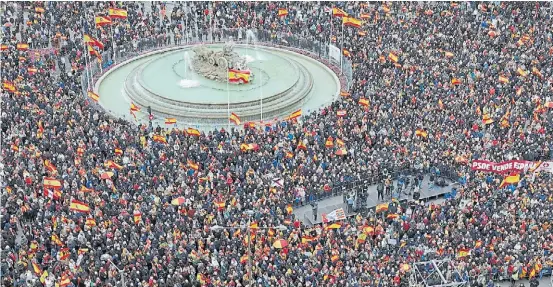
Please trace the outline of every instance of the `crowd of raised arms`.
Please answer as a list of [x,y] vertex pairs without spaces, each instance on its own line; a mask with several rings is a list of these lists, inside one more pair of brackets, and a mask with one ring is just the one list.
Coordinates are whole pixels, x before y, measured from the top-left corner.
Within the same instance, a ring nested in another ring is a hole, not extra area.
[[[477,159],[545,161],[553,159],[553,23],[551,2],[388,2],[212,2],[72,2],[2,2],[1,78],[2,82],[1,135],[2,188],[1,207],[1,286],[145,286],[408,286],[413,263],[435,259],[449,259],[448,281],[470,281],[469,286],[491,286],[499,279],[534,279],[550,273],[553,262],[553,182],[551,173],[522,173],[520,183],[500,187],[503,175],[471,171],[470,162]],[[139,42],[151,41],[162,47],[182,40],[183,20],[196,40],[226,28],[265,30],[276,35],[292,35],[345,48],[354,69],[348,94],[316,112],[266,128],[252,127],[207,131],[195,136],[176,129],[143,126],[107,116],[82,94],[81,77],[85,71],[83,29],[109,49]],[[381,177],[383,170],[409,170],[424,173],[438,166],[446,166],[459,182],[456,196],[438,204],[422,202],[370,217],[360,214],[338,222],[306,227],[293,215],[292,208],[347,181]],[[95,16],[107,16],[109,7],[126,10],[126,16],[100,28],[95,26]],[[363,22],[361,27],[342,27],[341,11]],[[259,150],[240,149],[242,143],[258,143]],[[324,146],[329,137],[335,140],[334,147]],[[282,249],[274,243],[282,239],[288,243]],[[348,154],[336,156],[336,150],[344,148]],[[278,9],[286,9],[288,15],[278,16]],[[276,178],[282,179],[283,186],[272,184]],[[347,111],[346,116],[337,116],[338,109]],[[235,227],[215,230],[213,226]]]

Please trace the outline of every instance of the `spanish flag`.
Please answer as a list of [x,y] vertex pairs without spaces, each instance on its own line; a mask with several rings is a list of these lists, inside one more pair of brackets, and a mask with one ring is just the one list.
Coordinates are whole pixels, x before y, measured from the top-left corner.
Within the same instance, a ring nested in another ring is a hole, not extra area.
[[381,203],[383,204],[378,204],[376,207],[376,213],[383,212],[388,210],[388,203]]
[[528,72],[519,67],[517,70],[517,72],[520,76],[525,77],[528,75]]
[[482,122],[485,124],[490,124],[494,122],[494,121],[490,116],[488,113],[484,114],[483,117]]
[[304,144],[302,140],[301,140],[298,142],[297,149],[306,150],[307,150],[307,148],[305,144]]
[[509,79],[507,77],[500,75],[499,78],[499,82],[501,83],[505,83],[503,84],[508,83],[509,83]]
[[343,52],[344,56],[349,57],[351,57],[351,53],[346,49],[343,49]]
[[286,158],[293,158],[294,156],[295,155],[291,152],[286,152]]
[[457,78],[453,78],[451,81],[451,84],[454,85],[459,85],[463,82],[461,80]]
[[240,125],[241,122],[239,117],[235,113],[231,113],[230,116],[229,120],[235,124],[238,125]]
[[43,181],[43,186],[46,188],[59,189],[63,186],[62,185],[61,181],[55,179],[50,177],[45,177]]
[[295,119],[301,116],[302,114],[302,110],[300,109],[291,114],[288,118],[290,120]]
[[44,166],[48,171],[53,172],[57,172],[57,169],[53,163],[49,160],[44,160]]
[[341,224],[339,223],[333,223],[329,225],[325,228],[328,229],[339,229],[341,228]]
[[89,99],[90,97],[93,101],[98,102],[100,97],[99,95],[94,93],[95,92],[89,91],[88,90],[88,94],[87,92]]
[[395,63],[397,63],[399,59],[397,55],[392,52],[390,52],[388,56],[388,60],[389,59]]
[[176,118],[166,118],[165,120],[165,124],[176,124],[177,122]]
[[115,155],[122,155],[123,153],[122,149],[118,148],[115,148],[114,151]]
[[58,253],[58,254],[60,258],[60,260],[65,260],[69,258],[70,256],[70,252],[68,248],[62,248]]
[[192,128],[188,128],[187,130],[187,134],[189,135],[196,136],[200,136],[200,132],[196,129]]
[[58,246],[62,246],[64,245],[62,241],[59,238],[57,234],[52,234],[51,237],[51,241]]
[[29,45],[25,43],[18,43],[16,47],[17,49],[17,50],[21,51],[25,51],[29,49]]
[[166,144],[167,142],[166,138],[164,136],[160,135],[155,135],[154,134],[153,139],[155,142],[164,143]]
[[190,160],[187,160],[187,166],[192,169],[197,171],[199,168],[198,164],[195,163]]
[[87,213],[90,212],[90,207],[85,203],[79,201],[75,199],[73,199],[70,204],[70,210],[83,213]]
[[315,240],[316,238],[312,236],[305,235],[306,236],[302,236],[301,240],[303,244],[304,243],[311,242]]
[[92,227],[96,226],[96,222],[94,218],[90,218],[90,217],[86,219],[85,225],[91,227]]
[[512,175],[505,177],[501,184],[500,184],[499,188],[502,188],[507,185],[516,184],[520,181],[520,174],[515,174],[517,175]]
[[7,90],[11,92],[13,92],[17,91],[16,87],[15,86],[12,82],[8,81],[4,81],[2,85],[3,89]]
[[119,170],[124,168],[120,165],[116,163],[112,160],[108,160],[105,165],[106,166],[110,168],[114,168]]
[[102,58],[101,54],[97,51],[89,44],[87,46],[88,51],[91,56],[95,56],[100,60],[102,60]]
[[325,147],[330,148],[334,146],[334,145],[332,137],[330,137],[326,140],[325,145]]
[[366,31],[358,31],[357,35],[358,34],[360,36],[366,36],[367,35]]
[[116,18],[117,19],[126,19],[127,17],[127,10],[115,8],[109,8],[108,13],[109,17],[112,19]]
[[136,210],[135,212],[134,210],[133,217],[134,223],[137,224],[141,221],[142,213],[140,211]]
[[543,77],[543,75],[540,71],[540,70],[535,67],[532,67],[532,73],[537,76],[541,78]]
[[101,16],[96,16],[95,18],[95,22],[96,26],[100,26],[99,27],[111,24],[112,22],[109,18]]
[[417,136],[420,136],[426,138],[427,138],[428,135],[427,132],[421,129],[417,129],[415,132],[416,137]]
[[45,9],[41,7],[35,7],[35,12],[38,13],[44,13],[45,11]]
[[458,257],[460,257],[460,258],[468,256],[470,252],[470,249],[462,248],[464,249],[460,249],[458,252]]
[[359,100],[359,104],[363,106],[368,107],[370,104],[368,99],[364,98],[360,98]]
[[445,53],[445,57],[450,58],[454,57],[454,54],[451,52],[446,51]]
[[368,13],[362,13],[364,12],[360,13],[360,18],[363,19],[368,19],[370,18],[370,14]]
[[32,261],[33,271],[34,271],[36,275],[40,275],[42,272],[42,271],[37,263],[33,262]]
[[345,145],[344,141],[340,139],[336,139],[336,144],[339,146],[343,147]]
[[344,90],[341,90],[340,95],[340,96],[345,97],[349,97],[351,94],[348,92]]
[[280,8],[278,11],[278,16],[281,17],[288,15],[288,10],[284,8]]
[[234,83],[249,83],[250,75],[250,71],[238,70],[233,69],[229,69],[228,72],[228,78],[229,82]]
[[[61,280],[59,283],[59,287],[64,287],[69,285],[70,283],[71,285],[71,281],[68,275],[67,274],[63,274],[65,275],[62,275]],[[65,257],[67,258],[70,256]],[[61,259],[64,260],[66,259]]]
[[356,28],[360,28],[362,25],[363,21],[352,17],[343,17],[342,20],[342,24],[345,26],[354,27]]
[[333,263],[339,260],[339,255],[333,255],[331,258],[331,260]]
[[223,211],[226,206],[226,202],[224,201],[215,201],[214,204],[217,208],[217,209],[221,211],[222,209]]
[[98,47],[98,49],[103,50],[104,50],[104,44],[98,40],[94,38],[87,34],[85,34],[84,33],[83,38],[84,43],[89,44],[89,45]]
[[346,12],[339,8],[332,8],[332,15],[336,17],[345,17],[349,16]]
[[9,48],[9,46],[4,44],[3,43],[0,47],[0,50],[3,51],[10,49]]

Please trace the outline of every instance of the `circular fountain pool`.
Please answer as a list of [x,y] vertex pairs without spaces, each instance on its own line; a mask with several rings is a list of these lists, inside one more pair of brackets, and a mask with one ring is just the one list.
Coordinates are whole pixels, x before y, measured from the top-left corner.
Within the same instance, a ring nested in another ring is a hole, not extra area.
[[[194,72],[192,58],[194,57],[193,46],[179,47],[153,52],[123,63],[106,73],[97,83],[95,89],[100,96],[100,104],[113,115],[130,119],[129,110],[131,102],[142,108],[136,118],[141,122],[147,122],[146,110],[149,105],[155,117],[154,123],[162,125],[165,118],[177,118],[177,126],[192,126],[203,129],[210,129],[228,126],[228,112],[236,113],[243,122],[269,120],[284,117],[301,108],[304,113],[314,110],[336,98],[339,93],[339,81],[335,74],[325,66],[309,57],[285,50],[262,46],[237,45],[233,50],[245,58],[252,75],[250,82],[246,84],[229,84],[212,80]],[[222,48],[223,44],[213,44],[206,47],[216,51]]]

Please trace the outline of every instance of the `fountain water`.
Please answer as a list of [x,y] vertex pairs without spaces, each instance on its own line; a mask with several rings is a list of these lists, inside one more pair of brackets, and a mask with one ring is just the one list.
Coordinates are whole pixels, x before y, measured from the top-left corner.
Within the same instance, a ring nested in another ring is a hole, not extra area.
[[[261,66],[261,70],[263,70],[262,65],[263,62],[259,54],[259,50],[257,44],[257,38],[254,32],[250,29],[246,31],[246,41],[249,45],[250,44],[250,40],[254,48],[256,55],[256,56],[255,60],[259,61]],[[263,81],[258,81],[260,82],[260,121],[263,122],[263,86],[261,83]]]
[[[187,88],[196,87],[200,85],[198,81],[194,79],[195,75],[192,68],[193,62],[190,58],[188,51],[185,51],[184,56],[185,74],[185,78],[179,81],[179,85],[183,88]],[[187,76],[189,75],[189,70],[191,70],[191,77]]]

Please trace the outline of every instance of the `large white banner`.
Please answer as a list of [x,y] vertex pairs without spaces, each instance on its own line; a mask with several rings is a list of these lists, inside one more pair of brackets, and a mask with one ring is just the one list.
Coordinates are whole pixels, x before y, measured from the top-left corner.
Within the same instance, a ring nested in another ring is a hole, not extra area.
[[341,52],[339,48],[333,45],[329,45],[329,54],[330,58],[339,63],[341,58]]

